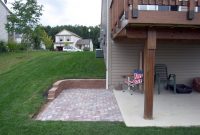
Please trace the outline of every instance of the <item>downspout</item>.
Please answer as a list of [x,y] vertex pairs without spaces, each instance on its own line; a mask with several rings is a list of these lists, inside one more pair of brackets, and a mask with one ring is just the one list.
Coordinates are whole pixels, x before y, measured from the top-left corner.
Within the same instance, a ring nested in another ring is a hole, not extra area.
[[106,6],[107,10],[107,32],[106,36],[107,40],[106,51],[106,89],[109,89],[109,47],[110,41],[109,34],[110,36],[109,29],[110,29],[109,24],[110,24],[109,21],[109,0],[107,0],[107,8]]

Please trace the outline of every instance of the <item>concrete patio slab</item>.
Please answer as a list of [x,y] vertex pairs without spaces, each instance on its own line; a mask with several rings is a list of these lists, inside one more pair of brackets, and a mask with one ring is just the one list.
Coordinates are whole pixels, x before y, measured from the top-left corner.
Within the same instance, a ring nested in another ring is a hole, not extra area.
[[111,90],[99,89],[69,89],[62,91],[58,97],[47,105],[47,107],[37,116],[36,120],[40,120],[45,121],[49,120],[54,121],[60,120],[63,121],[123,121],[120,110],[119,109],[116,100],[112,91]]
[[140,92],[134,92],[132,96],[129,91],[124,92],[120,91],[114,90],[114,93],[116,98],[126,126],[131,127],[147,127],[151,126],[162,127],[183,126],[200,126],[200,94],[195,92],[194,92],[190,94],[174,94],[173,92],[167,91],[166,90],[159,95],[155,92],[154,99],[154,112],[153,116],[154,116],[153,120],[147,120],[143,119],[144,105],[144,95]]

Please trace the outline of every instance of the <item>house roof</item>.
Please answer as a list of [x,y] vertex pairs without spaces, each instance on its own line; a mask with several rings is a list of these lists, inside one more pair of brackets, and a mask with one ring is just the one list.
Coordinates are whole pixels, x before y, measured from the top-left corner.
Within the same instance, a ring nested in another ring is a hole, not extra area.
[[72,35],[77,37],[80,38],[82,38],[76,34],[65,29],[62,30],[62,31],[56,34],[56,36]]
[[4,4],[5,3],[1,1],[3,0],[0,0],[0,2],[6,10],[10,13],[12,12],[8,9],[8,7]]
[[79,40],[78,40],[76,44],[79,45],[86,45],[90,44],[91,39],[81,39]]

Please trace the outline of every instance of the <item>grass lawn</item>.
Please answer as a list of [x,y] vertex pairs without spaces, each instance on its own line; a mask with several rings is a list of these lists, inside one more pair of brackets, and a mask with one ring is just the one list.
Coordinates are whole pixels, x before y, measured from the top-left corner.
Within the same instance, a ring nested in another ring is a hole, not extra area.
[[40,108],[45,101],[43,94],[50,87],[52,83],[59,79],[70,78],[105,78],[105,67],[103,59],[95,59],[94,53],[69,53],[47,52],[27,52],[21,53],[0,54],[0,135],[73,135],[122,135],[136,135],[140,134],[149,135],[188,135],[200,135],[200,128],[195,127],[187,128],[178,127],[176,128],[129,128],[124,125],[124,123],[116,122],[64,122],[60,121],[54,122],[51,121],[47,122],[43,122],[32,120],[31,118]]

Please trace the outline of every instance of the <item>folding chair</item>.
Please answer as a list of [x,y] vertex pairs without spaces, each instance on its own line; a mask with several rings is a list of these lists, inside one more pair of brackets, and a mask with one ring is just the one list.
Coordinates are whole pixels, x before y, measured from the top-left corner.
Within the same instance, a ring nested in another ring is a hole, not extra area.
[[[133,70],[132,74],[127,76],[126,80],[124,82],[125,86],[127,86],[127,90],[134,90],[132,91],[136,90],[135,87],[140,86],[138,85],[143,83],[143,71],[141,70],[135,69],[137,70]],[[124,89],[123,91],[125,91]]]

